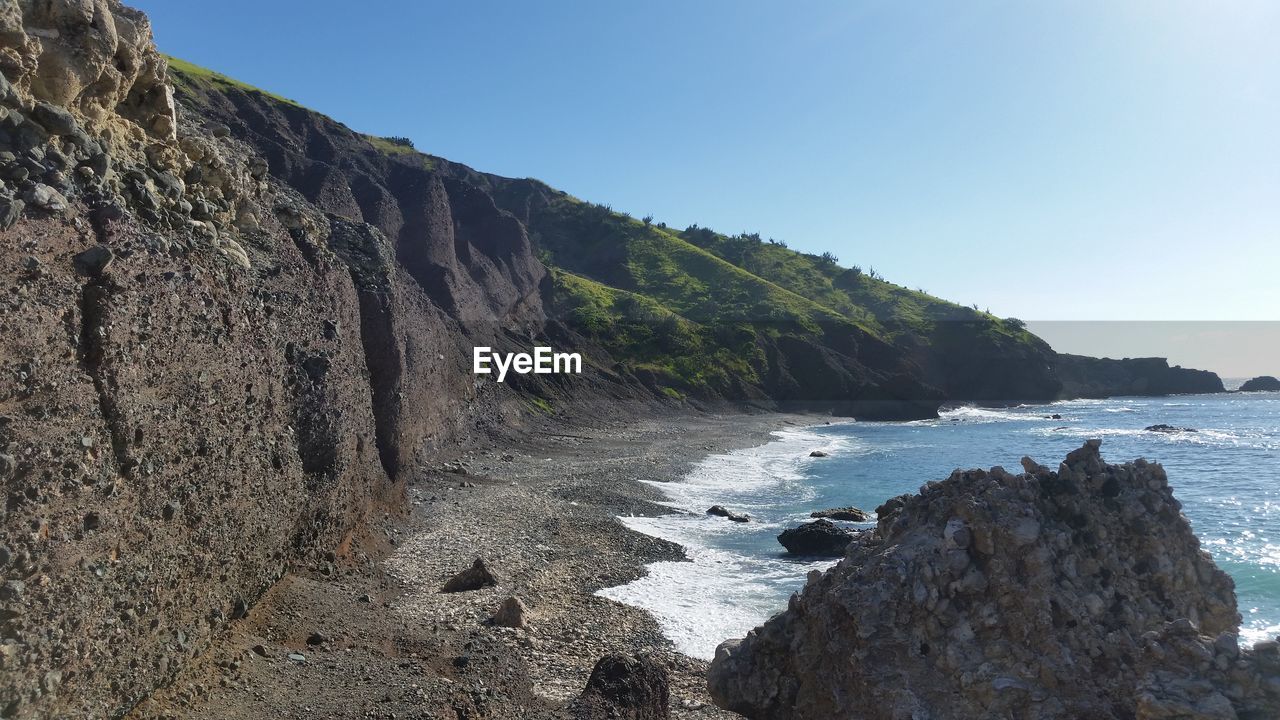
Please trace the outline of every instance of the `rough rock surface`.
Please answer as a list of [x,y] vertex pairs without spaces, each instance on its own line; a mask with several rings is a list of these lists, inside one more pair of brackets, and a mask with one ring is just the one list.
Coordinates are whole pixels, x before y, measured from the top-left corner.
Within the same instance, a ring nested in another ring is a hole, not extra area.
[[602,657],[596,665],[585,689],[573,707],[575,720],[665,720],[670,716],[669,703],[669,683],[667,671],[649,658],[615,654]]
[[496,585],[497,580],[487,567],[481,558],[477,558],[471,567],[458,573],[449,579],[441,589],[442,593],[468,592]]
[[819,519],[813,522],[804,524],[784,531],[778,535],[778,540],[791,554],[809,556],[823,556],[836,557],[844,555],[846,549],[855,536],[855,532],[839,526],[827,519]]
[[823,518],[834,520],[852,522],[866,522],[872,520],[872,515],[857,507],[849,506],[850,507],[834,508],[811,512],[810,518]]
[[1280,392],[1280,380],[1273,376],[1260,376],[1251,379],[1242,384],[1239,390],[1242,392]]
[[853,541],[845,558],[829,572],[814,575],[785,611],[740,640],[722,644],[709,671],[709,687],[718,704],[752,718],[1181,718],[1280,717],[1280,660],[1273,642],[1242,652],[1236,639],[1240,621],[1231,580],[1198,545],[1160,466],[1140,460],[1116,467],[1102,462],[1096,440],[1069,454],[1055,473],[1025,458],[1023,475],[1001,470],[960,472],[878,507],[878,527]]

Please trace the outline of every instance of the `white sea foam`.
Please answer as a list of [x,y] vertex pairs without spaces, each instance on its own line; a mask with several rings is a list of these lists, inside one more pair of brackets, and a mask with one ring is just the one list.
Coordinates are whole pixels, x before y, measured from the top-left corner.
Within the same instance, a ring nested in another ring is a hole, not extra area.
[[[751,556],[712,546],[737,533],[773,532],[794,524],[792,514],[769,514],[781,494],[803,500],[813,496],[813,490],[804,483],[806,466],[821,459],[808,456],[814,449],[835,455],[861,451],[853,438],[835,438],[800,428],[775,432],[771,443],[704,458],[682,482],[654,483],[668,497],[664,504],[682,512],[655,517],[621,517],[628,529],[682,544],[690,561],[648,564],[648,574],[632,583],[599,591],[599,595],[650,611],[679,651],[700,659],[712,659],[716,646],[728,638],[740,637],[778,611],[779,588],[793,587],[812,569],[829,567],[834,561],[805,562],[776,557]],[[707,508],[716,504],[754,515],[750,523],[737,523],[704,514]]]

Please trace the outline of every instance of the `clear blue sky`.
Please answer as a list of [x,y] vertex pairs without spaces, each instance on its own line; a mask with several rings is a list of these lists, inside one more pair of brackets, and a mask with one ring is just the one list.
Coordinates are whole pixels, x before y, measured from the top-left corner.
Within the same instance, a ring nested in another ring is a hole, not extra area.
[[843,263],[875,268],[895,282],[1027,320],[1278,320],[1280,312],[1280,3],[1267,0],[1212,2],[765,2],[737,0],[614,2],[393,2],[125,0],[149,12],[162,50],[284,95],[366,132],[412,137],[420,149],[503,175],[536,177],[577,196],[682,227],[693,222],[729,232],[754,231],[808,251],[834,251]]

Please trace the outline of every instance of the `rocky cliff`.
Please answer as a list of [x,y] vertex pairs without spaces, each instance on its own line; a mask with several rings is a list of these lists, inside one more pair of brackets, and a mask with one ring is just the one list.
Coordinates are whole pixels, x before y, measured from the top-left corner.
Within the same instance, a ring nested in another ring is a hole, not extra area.
[[1165,358],[1128,358],[1119,360],[1058,353],[1054,361],[1054,368],[1062,384],[1062,396],[1072,398],[1102,398],[1116,396],[1154,396],[1178,394],[1220,393],[1225,391],[1222,381],[1214,372],[1170,366]]
[[[0,0],[0,260],[7,291],[0,303],[0,574],[0,716],[116,716],[171,678],[293,564],[331,572],[335,564],[357,562],[372,519],[400,508],[402,478],[473,433],[520,422],[530,414],[571,408],[579,416],[616,414],[619,403],[648,406],[732,401],[822,409],[875,418],[927,417],[947,398],[946,378],[986,373],[975,382],[1006,399],[1018,396],[981,362],[935,372],[880,330],[740,269],[654,226],[577,201],[534,181],[497,178],[353,130],[292,103],[158,54],[146,16],[113,0]],[[523,377],[499,385],[470,374],[471,346],[524,349],[535,343],[584,351],[589,371],[581,377]],[[566,258],[574,254],[594,262],[595,279],[574,275]],[[670,307],[651,304],[653,288],[666,288]],[[544,264],[559,248],[564,267]],[[1027,387],[1045,386],[1038,369]]]
[[[165,683],[294,563],[330,571],[335,563],[356,562],[367,521],[399,507],[401,474],[479,426],[518,421],[535,393],[568,392],[562,383],[523,384],[521,394],[470,375],[470,345],[524,346],[543,324],[539,289],[545,274],[521,225],[484,195],[446,177],[396,168],[379,177],[397,189],[355,176],[334,181],[310,157],[326,158],[328,138],[312,133],[287,149],[254,146],[229,135],[213,114],[178,102],[144,15],[108,0],[37,2],[0,1],[0,262],[7,287],[0,310],[0,472],[5,498],[0,524],[0,715],[17,718],[116,716]],[[612,384],[582,389],[603,401],[635,395]]]
[[1242,652],[1237,636],[1240,621],[1231,580],[1198,545],[1160,466],[1140,460],[1120,466],[1103,463],[1097,441],[1089,441],[1052,471],[1026,458],[1022,475],[998,469],[961,472],[878,507],[878,526],[858,536],[835,569],[814,574],[786,610],[742,639],[721,646],[709,672],[710,688],[719,705],[753,718],[1224,718],[1280,717],[1280,654],[1274,641]]

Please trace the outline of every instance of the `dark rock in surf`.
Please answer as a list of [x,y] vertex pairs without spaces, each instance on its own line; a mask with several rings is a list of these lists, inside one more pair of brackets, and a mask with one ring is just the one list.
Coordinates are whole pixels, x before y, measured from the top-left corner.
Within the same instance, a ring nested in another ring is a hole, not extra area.
[[749,521],[749,515],[742,513],[735,513],[720,505],[715,505],[708,509],[705,514],[709,515],[726,518],[734,522],[744,523]]
[[778,535],[778,541],[793,555],[836,557],[843,556],[846,549],[856,536],[854,532],[838,526],[826,519],[821,519],[785,531]]
[[833,508],[811,512],[810,518],[826,518],[832,520],[855,522],[869,522],[872,518],[871,514],[854,506],[839,508]]
[[826,452],[821,450],[813,450],[808,456],[814,458],[820,458],[827,457],[830,455]]
[[1169,434],[1184,433],[1193,433],[1198,432],[1196,429],[1179,427],[1163,424],[1157,424],[1144,428],[1144,431]]

